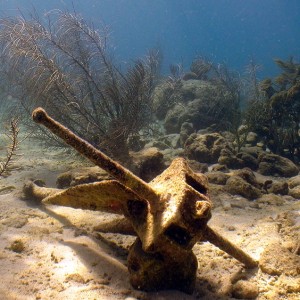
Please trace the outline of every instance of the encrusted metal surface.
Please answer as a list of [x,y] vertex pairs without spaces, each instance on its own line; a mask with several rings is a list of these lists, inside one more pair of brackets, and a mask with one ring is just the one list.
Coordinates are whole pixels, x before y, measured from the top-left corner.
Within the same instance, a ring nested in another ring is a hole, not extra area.
[[[112,180],[80,185],[64,190],[50,189],[39,187],[33,183],[27,184],[24,192],[40,199],[44,198],[43,202],[79,208],[111,212],[125,215],[126,232],[137,234],[137,240],[129,251],[128,264],[131,284],[136,288],[147,290],[174,288],[191,293],[196,279],[197,261],[192,249],[196,242],[202,240],[207,240],[228,253],[249,267],[256,267],[257,263],[249,256],[240,249],[212,230],[207,224],[211,216],[211,202],[208,195],[208,184],[205,176],[201,174],[195,174],[189,167],[186,161],[182,158],[175,159],[167,169],[148,184],[125,168],[80,138],[47,115],[43,109],[39,108],[33,112],[33,119],[45,126],[84,156],[116,178],[116,180]],[[102,227],[103,231],[115,231],[122,222],[114,228],[114,224],[110,223]]]

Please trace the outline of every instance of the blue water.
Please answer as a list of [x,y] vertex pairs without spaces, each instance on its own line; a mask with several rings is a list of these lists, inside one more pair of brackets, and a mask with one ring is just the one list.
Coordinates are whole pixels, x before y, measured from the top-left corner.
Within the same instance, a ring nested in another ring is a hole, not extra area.
[[205,56],[217,63],[225,62],[230,68],[243,72],[252,57],[263,67],[259,77],[273,76],[279,71],[273,62],[274,58],[286,59],[290,56],[294,56],[299,62],[300,52],[300,0],[294,0],[72,0],[0,0],[0,15],[15,15],[19,13],[18,8],[24,13],[34,7],[38,12],[43,13],[53,9],[72,10],[74,5],[76,11],[93,22],[97,26],[104,24],[110,27],[112,44],[115,48],[115,53],[119,61],[128,61],[143,56],[149,48],[158,47],[162,50],[164,70],[166,71],[170,63],[182,63],[186,69],[197,55]]

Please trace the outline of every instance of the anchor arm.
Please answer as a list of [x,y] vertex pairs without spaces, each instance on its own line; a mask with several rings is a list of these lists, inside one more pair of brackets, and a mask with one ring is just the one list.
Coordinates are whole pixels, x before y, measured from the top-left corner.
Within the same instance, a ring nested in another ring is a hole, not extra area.
[[159,196],[148,184],[125,168],[116,162],[84,140],[77,136],[71,131],[58,122],[53,119],[47,114],[45,110],[41,108],[38,108],[33,111],[32,116],[34,121],[45,126],[53,133],[62,139],[66,143],[78,151],[82,155],[107,172],[117,179],[120,183],[129,188],[146,200],[149,201],[150,205],[159,200]]
[[213,229],[208,226],[207,226],[203,233],[205,239],[233,257],[244,264],[246,268],[253,268],[257,267],[258,263],[242,250],[232,243],[213,230]]

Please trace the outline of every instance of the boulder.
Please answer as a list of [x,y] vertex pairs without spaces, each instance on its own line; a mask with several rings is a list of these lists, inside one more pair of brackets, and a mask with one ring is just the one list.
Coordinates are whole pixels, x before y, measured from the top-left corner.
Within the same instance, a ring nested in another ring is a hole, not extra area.
[[261,184],[256,180],[255,176],[251,170],[247,169],[241,169],[243,170],[238,170],[234,175],[229,178],[226,182],[225,188],[227,192],[233,195],[240,195],[248,199],[249,200],[253,200],[258,198],[262,196],[263,193],[261,189]]
[[162,172],[166,167],[164,163],[164,157],[162,153],[156,148],[154,147],[150,147],[152,148],[145,148],[142,150],[138,152],[133,152],[129,154],[133,157],[132,158],[134,163],[137,167],[138,171],[138,176],[147,182],[151,181],[154,178]]
[[167,80],[156,86],[153,93],[153,106],[156,116],[159,120],[164,120],[169,109],[173,107],[174,103],[181,102],[182,100],[181,90],[180,88],[182,84],[181,82],[173,83],[175,84],[169,82],[168,80]]
[[214,172],[218,171],[226,173],[229,173],[229,170],[227,166],[222,164],[216,164],[212,166],[211,171]]
[[[166,131],[167,134],[178,133],[180,132],[181,124],[187,121],[188,121],[188,116],[185,116],[185,108],[180,104],[176,104],[176,105],[167,111],[164,121],[164,127]],[[182,123],[178,120],[181,119],[182,121]]]
[[293,198],[300,199],[300,175],[298,175],[293,177],[288,180],[289,194],[289,195],[293,197]]
[[229,148],[221,151],[220,157],[218,161],[221,164],[225,164],[228,168],[235,169],[243,168],[247,167],[253,169],[251,170],[256,170],[258,166],[258,161],[256,157],[250,152],[242,151],[236,154],[234,154],[233,150]]
[[256,158],[257,159],[261,153],[264,153],[264,151],[261,147],[257,146],[251,146],[249,147],[243,147],[241,148],[241,152],[250,154],[252,156]]
[[232,296],[236,299],[256,299],[259,293],[259,290],[256,284],[255,283],[244,280],[239,280],[233,285],[232,292]]
[[270,193],[282,195],[288,195],[289,191],[288,183],[285,181],[273,181],[270,185],[268,189],[267,188],[268,193]]
[[157,147],[162,150],[169,148],[171,148],[176,149],[180,147],[180,135],[175,133],[174,134],[170,134],[166,135],[163,136],[158,138],[158,140],[153,142],[153,146],[156,147],[156,143],[160,143],[164,146],[160,146],[163,148]]
[[195,131],[192,123],[186,122],[185,122],[181,125],[180,132],[180,144],[183,148],[184,146],[184,145],[189,136]]
[[185,150],[186,156],[190,159],[205,163],[216,163],[220,155],[222,149],[227,146],[226,141],[220,134],[216,133],[201,135],[195,133],[190,136],[186,141],[185,146]]
[[230,176],[230,175],[227,174],[219,171],[214,171],[216,172],[211,172],[206,174],[207,177],[210,184],[211,183],[221,185],[225,185]]
[[288,181],[288,185],[290,189],[292,189],[296,187],[300,186],[300,175],[296,176],[295,176],[289,179]]
[[[226,124],[226,120],[225,119],[222,125],[222,120],[225,113],[224,111],[230,106],[231,96],[225,86],[220,86],[208,81],[198,80],[181,81],[181,86],[178,88],[176,101],[171,104],[166,113],[164,108],[166,103],[168,102],[167,99],[163,99],[159,100],[161,104],[163,113],[160,112],[160,118],[164,114],[164,126],[167,133],[179,133],[181,126],[184,122],[192,123],[195,130],[197,130],[209,127],[214,124],[218,124],[219,128]],[[158,111],[160,110],[160,106],[156,106],[159,108]],[[159,95],[163,95],[162,91]]]
[[197,161],[193,160],[188,160],[188,163],[191,168],[194,172],[204,173],[208,172],[208,164],[204,163],[201,163]]
[[219,160],[218,158],[218,163],[232,169],[236,169],[243,168],[243,161],[234,154],[232,149],[228,148],[221,150]]
[[197,80],[198,77],[197,74],[196,74],[193,72],[187,72],[183,75],[182,79],[185,81],[190,80]]
[[180,157],[184,157],[184,149],[180,148],[175,149],[171,148],[169,148],[167,149],[159,151],[163,154],[164,158],[164,161],[167,166],[171,164],[171,162],[175,159],[173,158]]
[[251,154],[246,152],[240,152],[235,156],[242,161],[243,168],[247,167],[253,170],[256,170],[258,166],[258,161],[256,157]]
[[196,99],[202,99],[206,100],[212,98],[212,96],[217,95],[218,93],[218,87],[212,83],[208,81],[202,80],[188,80],[182,82],[182,86],[181,89],[183,97],[186,101],[190,101]]
[[133,151],[138,151],[142,150],[146,143],[146,141],[142,140],[140,135],[133,135],[135,136],[131,136],[128,140],[128,145],[130,150]]
[[225,188],[227,192],[233,195],[240,195],[248,199],[249,200],[253,200],[258,198],[262,195],[261,191],[250,184],[238,176],[233,176],[228,179],[226,183]]
[[249,132],[247,135],[246,139],[246,143],[251,145],[254,146],[257,144],[258,140],[258,135],[254,132]]
[[286,177],[291,177],[296,176],[299,172],[299,170],[297,166],[290,160],[284,157],[274,154],[267,153],[263,153],[261,154],[260,154],[258,159],[259,161],[258,172],[263,175],[275,176]]
[[57,188],[64,189],[73,186],[77,186],[75,185],[90,183],[105,180],[112,179],[112,177],[106,172],[100,168],[96,166],[92,167],[88,167],[76,169],[62,173],[57,177],[56,184]]
[[298,187],[295,187],[291,189],[289,189],[289,193],[288,194],[294,198],[296,199],[300,199],[300,186],[296,186]]
[[257,188],[260,189],[262,188],[263,184],[258,181],[255,175],[251,169],[247,168],[245,168],[238,170],[234,171],[233,175],[235,176],[239,176],[240,177],[247,182]]

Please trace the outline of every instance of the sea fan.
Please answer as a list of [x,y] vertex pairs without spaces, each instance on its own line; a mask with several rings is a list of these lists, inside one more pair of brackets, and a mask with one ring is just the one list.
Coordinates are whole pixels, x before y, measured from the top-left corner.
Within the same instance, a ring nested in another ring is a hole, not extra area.
[[20,130],[18,126],[18,119],[12,119],[10,122],[10,127],[7,134],[6,132],[5,134],[10,141],[10,142],[6,149],[6,156],[4,160],[0,162],[0,176],[5,176],[11,168],[15,160],[15,157],[17,154],[18,147],[20,143],[18,136]]

